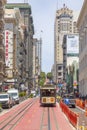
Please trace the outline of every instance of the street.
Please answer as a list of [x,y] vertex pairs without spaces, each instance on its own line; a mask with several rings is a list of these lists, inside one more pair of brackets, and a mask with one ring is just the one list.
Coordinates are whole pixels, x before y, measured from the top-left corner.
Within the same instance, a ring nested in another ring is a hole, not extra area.
[[[70,123],[64,114],[61,110],[61,109],[58,103],[57,103],[56,107],[44,107],[40,106],[39,99],[40,98],[34,98],[32,99],[28,99],[24,101],[18,105],[10,109],[7,113],[5,111],[5,113],[0,115],[0,129],[3,130],[12,130],[10,129],[17,130],[73,130],[75,129]],[[64,125],[62,123],[63,121]]]

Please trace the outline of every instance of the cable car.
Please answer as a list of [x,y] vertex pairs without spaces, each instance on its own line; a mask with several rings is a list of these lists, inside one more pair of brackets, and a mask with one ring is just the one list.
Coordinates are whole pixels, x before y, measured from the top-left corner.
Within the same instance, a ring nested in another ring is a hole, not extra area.
[[44,86],[40,88],[40,101],[41,105],[52,105],[56,106],[56,89],[55,85],[53,85],[47,84],[49,85],[44,85]]

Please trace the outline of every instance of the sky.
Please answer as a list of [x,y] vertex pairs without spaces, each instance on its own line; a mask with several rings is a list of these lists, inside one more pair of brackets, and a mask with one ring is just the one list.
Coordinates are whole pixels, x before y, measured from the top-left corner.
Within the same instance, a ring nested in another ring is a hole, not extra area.
[[34,37],[39,39],[42,38],[42,71],[47,73],[50,72],[54,63],[54,24],[56,12],[56,10],[62,8],[64,3],[68,8],[73,10],[74,11],[80,11],[83,4],[83,1],[85,0],[7,0],[7,3],[22,3],[26,2],[26,3],[28,2],[31,6],[32,13],[34,26],[34,30],[35,32]]

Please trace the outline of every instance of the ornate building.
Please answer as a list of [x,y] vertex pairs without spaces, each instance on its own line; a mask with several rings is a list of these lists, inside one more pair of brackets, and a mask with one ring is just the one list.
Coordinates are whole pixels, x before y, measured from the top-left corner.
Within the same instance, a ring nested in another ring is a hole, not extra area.
[[63,7],[63,8],[60,9],[56,11],[56,15],[54,29],[54,81],[57,82],[64,80],[63,79],[63,51],[62,46],[63,40],[63,36],[66,34],[78,33],[77,27],[76,26],[76,22],[77,18],[74,16],[79,13],[77,11],[74,15],[74,12],[65,6],[65,3]]

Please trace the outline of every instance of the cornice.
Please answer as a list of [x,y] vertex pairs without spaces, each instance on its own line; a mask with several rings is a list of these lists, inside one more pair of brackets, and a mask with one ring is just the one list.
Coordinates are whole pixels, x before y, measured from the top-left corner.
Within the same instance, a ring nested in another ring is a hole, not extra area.
[[84,18],[85,10],[87,10],[87,0],[84,0],[80,13],[77,21],[77,27],[79,27],[81,23],[83,16]]

